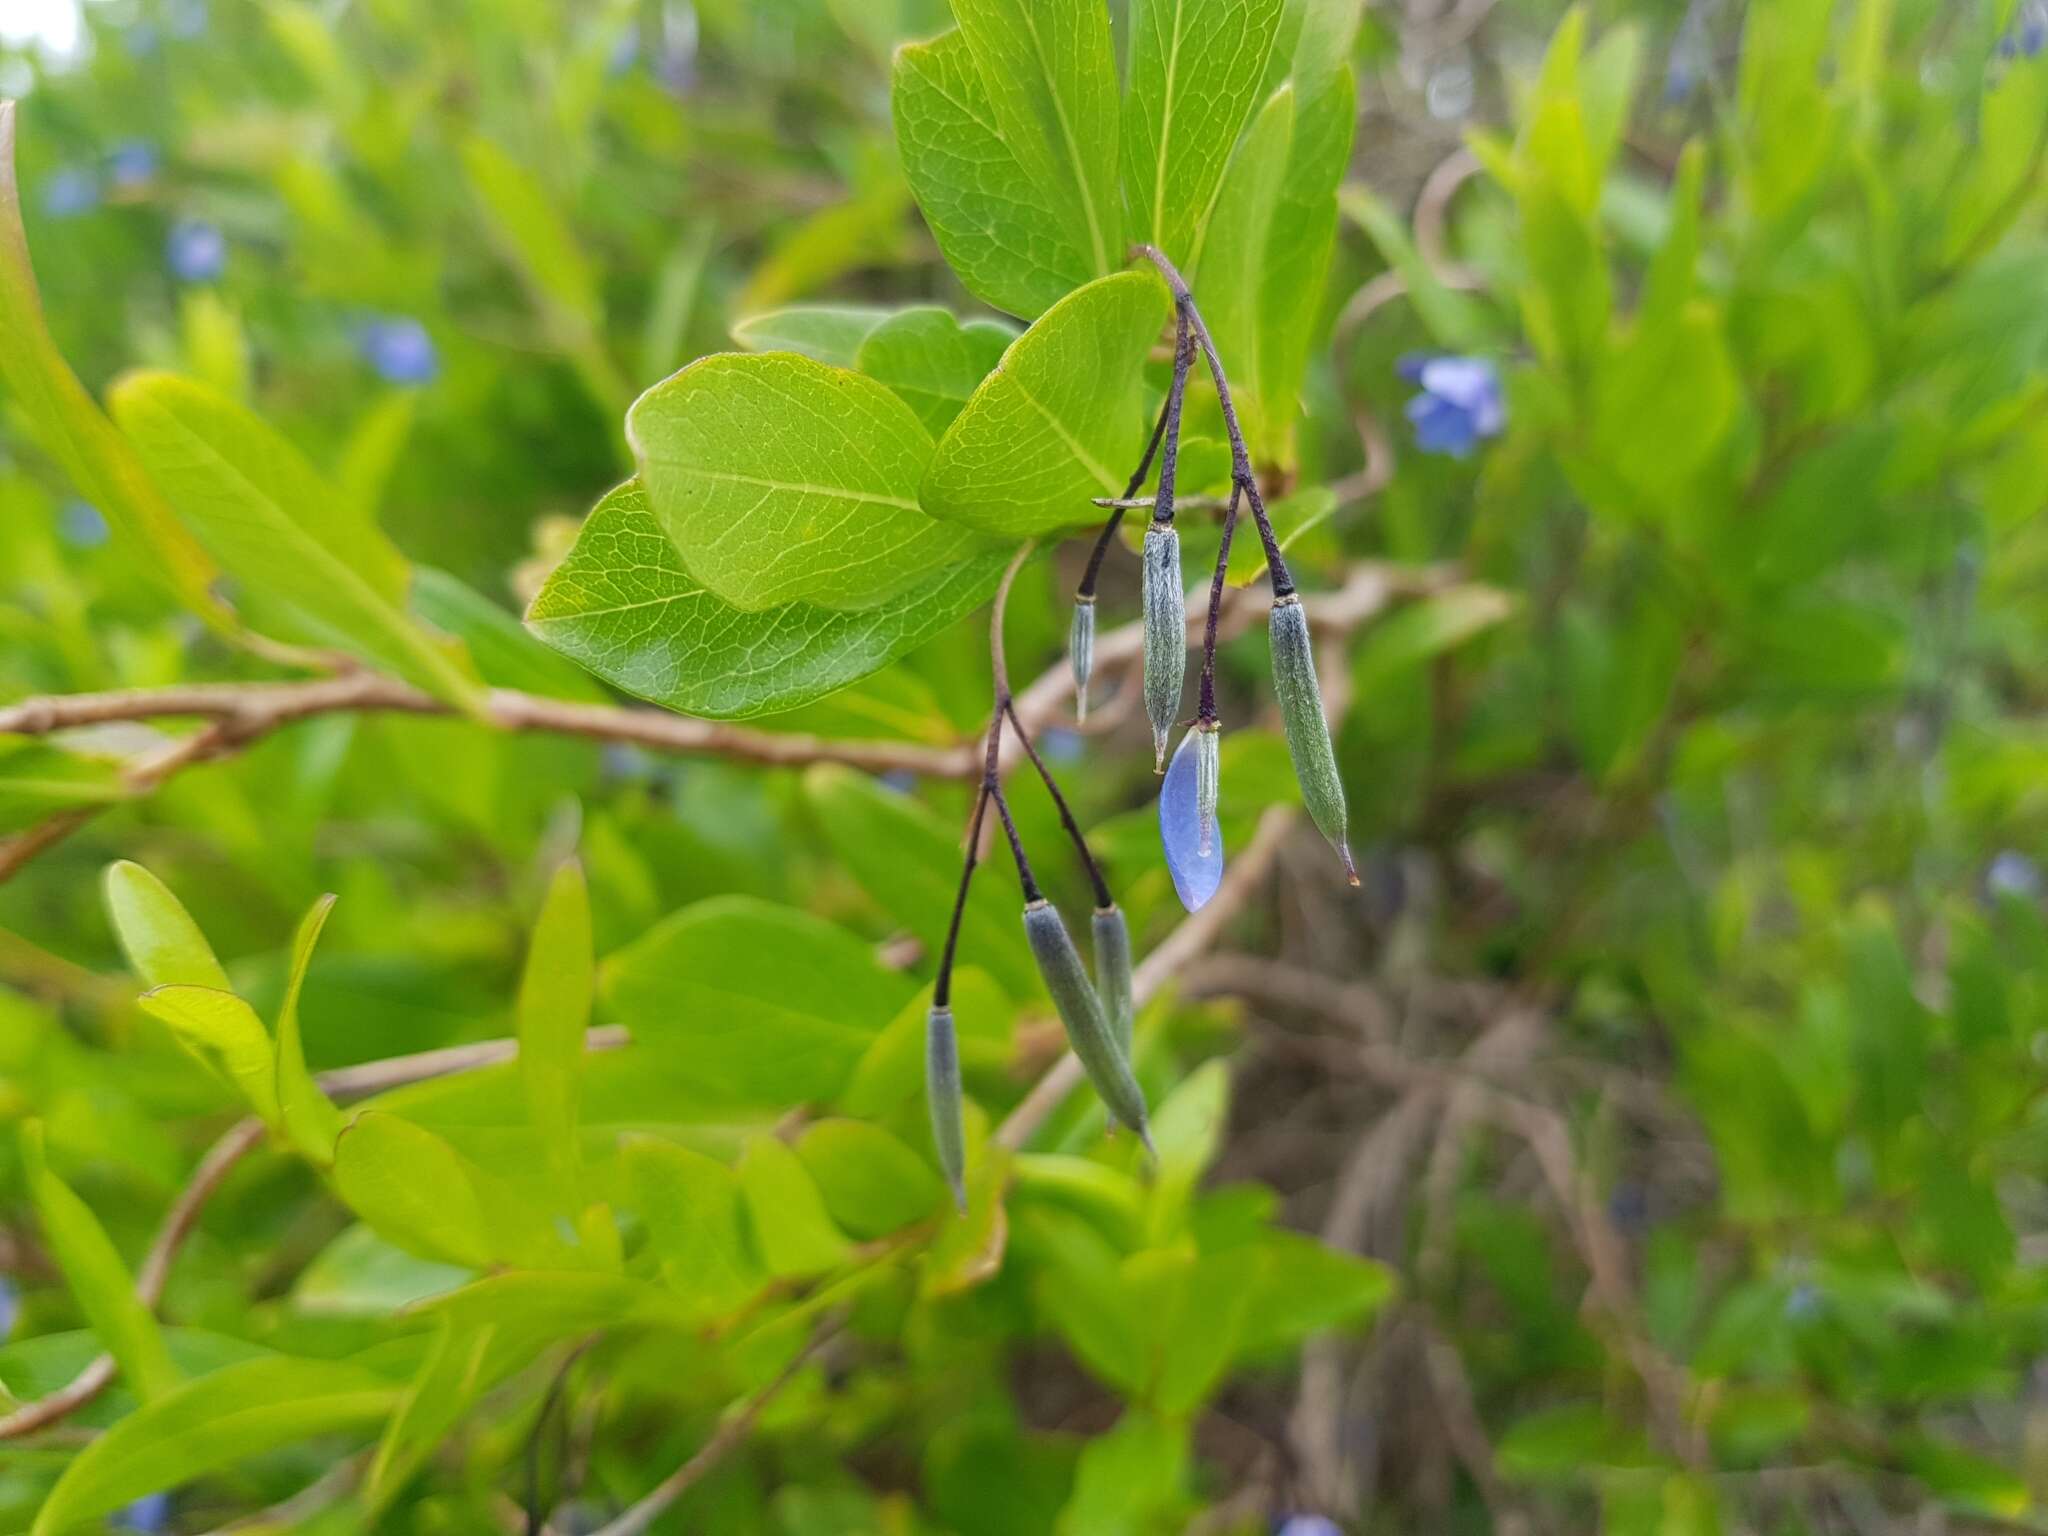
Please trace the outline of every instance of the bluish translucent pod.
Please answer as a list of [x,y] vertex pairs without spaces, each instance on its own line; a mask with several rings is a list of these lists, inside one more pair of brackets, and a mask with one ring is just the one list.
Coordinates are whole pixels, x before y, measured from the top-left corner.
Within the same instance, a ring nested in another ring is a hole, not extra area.
[[1220,793],[1220,727],[1214,722],[1198,722],[1195,730],[1198,833],[1198,851],[1205,856],[1213,850]]
[[1167,770],[1159,798],[1159,818],[1163,853],[1177,893],[1187,911],[1196,911],[1213,897],[1223,877],[1224,861],[1220,830],[1214,830],[1205,843],[1202,833],[1200,805],[1200,737],[1206,734],[1199,726],[1185,734]]

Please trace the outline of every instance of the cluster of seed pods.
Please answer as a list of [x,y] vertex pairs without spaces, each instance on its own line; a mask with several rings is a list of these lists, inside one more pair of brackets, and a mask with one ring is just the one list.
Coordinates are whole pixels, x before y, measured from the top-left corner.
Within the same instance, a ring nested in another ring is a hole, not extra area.
[[[1220,798],[1220,722],[1215,705],[1215,656],[1230,547],[1241,507],[1248,508],[1264,547],[1273,600],[1269,628],[1275,693],[1291,758],[1311,818],[1337,851],[1353,884],[1358,883],[1346,840],[1346,804],[1316,676],[1308,622],[1263,503],[1220,360],[1186,283],[1169,260],[1152,246],[1138,246],[1132,254],[1156,265],[1173,293],[1177,333],[1171,384],[1141,461],[1098,538],[1076,598],[1068,643],[1079,716],[1085,720],[1093,665],[1096,581],[1125,509],[1159,465],[1142,555],[1143,694],[1162,780],[1159,807],[1163,852],[1179,898],[1193,912],[1216,894],[1223,868]],[[1023,923],[1031,952],[1077,1058],[1111,1114],[1150,1147],[1146,1102],[1132,1067],[1134,1001],[1129,930],[1047,765],[1036,751],[1012,702],[1003,654],[1002,621],[1008,577],[996,600],[991,642],[995,697],[982,776],[967,837],[967,850],[927,1022],[927,1086],[935,1148],[957,1203],[965,1211],[965,1153],[960,1065],[949,989],[959,933],[988,809],[994,806],[1010,844],[1024,898]],[[1198,353],[1207,360],[1232,450],[1232,486],[1209,596],[1197,714],[1168,763],[1167,749],[1184,694],[1189,637],[1174,498],[1182,413],[1189,376]],[[1043,781],[1092,884],[1094,972],[1092,980],[1059,912],[1044,896],[1033,876],[997,772],[1004,728],[1011,729]]]

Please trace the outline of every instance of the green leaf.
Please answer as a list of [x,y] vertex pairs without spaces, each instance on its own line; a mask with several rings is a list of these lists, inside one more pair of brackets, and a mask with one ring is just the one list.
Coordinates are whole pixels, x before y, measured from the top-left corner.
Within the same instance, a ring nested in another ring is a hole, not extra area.
[[1149,1352],[1152,1375],[1146,1398],[1169,1414],[1184,1415],[1196,1409],[1213,1391],[1236,1356],[1247,1325],[1250,1307],[1258,1300],[1270,1257],[1261,1246],[1244,1246],[1198,1255],[1156,1250],[1133,1258],[1125,1267],[1126,1278],[1138,1296],[1152,1346]]
[[1514,596],[1497,588],[1468,582],[1407,603],[1371,627],[1358,649],[1353,662],[1353,686],[1363,696],[1373,695],[1407,671],[1452,650],[1485,631],[1508,620],[1517,611]]
[[568,557],[551,574],[528,611],[527,624],[540,639],[622,690],[674,710],[711,718],[741,718],[796,708],[844,688],[946,629],[990,598],[1010,557],[1000,550],[955,565],[880,605],[849,614],[802,602],[750,613],[729,605],[689,576],[635,481],[610,492],[591,513]]
[[1280,86],[1261,107],[1227,167],[1201,265],[1191,279],[1203,314],[1232,383],[1234,401],[1249,448],[1257,455],[1277,433],[1268,427],[1268,408],[1262,394],[1265,371],[1260,358],[1270,339],[1266,332],[1261,299],[1264,272],[1290,156],[1295,124],[1296,92],[1291,83]]
[[1400,275],[1407,298],[1435,344],[1457,351],[1476,351],[1484,347],[1487,337],[1475,299],[1446,286],[1430,263],[1422,259],[1405,221],[1387,202],[1362,184],[1342,188],[1338,200],[1343,213],[1367,233],[1390,268]]
[[1122,118],[1122,170],[1134,237],[1158,247],[1189,272],[1198,269],[1226,164],[1256,105],[1284,9],[1283,0],[1132,0],[1129,13],[1129,62]]
[[474,1269],[490,1266],[499,1252],[476,1189],[474,1167],[441,1137],[397,1115],[365,1111],[352,1120],[336,1143],[334,1184],[343,1201],[366,1223],[395,1244],[420,1255]]
[[602,992],[611,1009],[660,1060],[738,1103],[777,1107],[831,1096],[842,1087],[865,1048],[917,989],[912,981],[882,969],[869,947],[845,931],[808,913],[742,896],[722,896],[685,908],[602,964]]
[[962,324],[949,310],[921,305],[902,311],[879,324],[861,342],[854,367],[886,385],[908,403],[931,434],[943,434],[982,380],[994,368],[1017,333],[995,321],[977,320]]
[[571,858],[557,869],[535,925],[516,1005],[520,1069],[531,1119],[565,1188],[573,1194],[579,1178],[578,1131],[580,1092],[593,988],[593,945],[589,896],[580,864]]
[[850,1246],[830,1218],[818,1186],[791,1149],[771,1135],[751,1138],[736,1171],[755,1242],[768,1273],[775,1278],[793,1278],[819,1274],[837,1267],[851,1255]]
[[462,643],[486,684],[551,697],[587,702],[603,702],[604,694],[582,671],[538,642],[511,612],[447,573],[431,567],[417,567],[410,593],[414,612],[432,626]]
[[1139,1295],[1126,1282],[1119,1255],[1092,1225],[1069,1213],[1039,1208],[1019,1215],[1019,1245],[1028,1245],[1038,1307],[1063,1335],[1081,1363],[1109,1385],[1132,1397],[1139,1393],[1147,1371],[1146,1342],[1152,1335]]
[[142,1010],[167,1025],[188,1048],[219,1069],[259,1117],[274,1129],[282,1125],[279,1101],[277,1060],[268,1031],[252,1007],[236,994],[198,985],[174,984],[154,988],[137,999]]
[[[819,764],[805,772],[804,789],[832,849],[874,901],[936,954],[947,932],[962,859],[962,829],[948,825],[920,802],[885,788],[869,776],[841,766]],[[1037,997],[1041,985],[1019,922],[1019,905],[986,879],[971,888],[961,930],[961,950],[998,979],[1013,997]]]
[[736,1310],[760,1290],[766,1278],[751,1248],[741,1218],[739,1180],[724,1164],[679,1144],[649,1136],[636,1136],[625,1142],[623,1168],[627,1195],[647,1230],[650,1245],[668,1285],[693,1306],[713,1315]]
[[808,1125],[796,1143],[796,1153],[819,1189],[832,1220],[857,1239],[878,1238],[936,1213],[946,1192],[928,1163],[893,1135],[863,1121],[828,1118]]
[[1172,1235],[1172,1226],[1217,1151],[1228,1113],[1229,1081],[1223,1062],[1211,1061],[1187,1077],[1160,1103],[1152,1117],[1151,1134],[1157,1153],[1157,1168],[1152,1191],[1155,1218],[1154,1239],[1163,1241]]
[[[1267,510],[1280,550],[1285,553],[1336,513],[1336,494],[1326,485],[1314,485],[1301,488],[1268,505]],[[1239,525],[1234,533],[1231,556],[1227,570],[1227,581],[1235,587],[1249,586],[1266,573],[1264,546],[1247,512],[1241,509]]]
[[1245,1355],[1292,1348],[1314,1333],[1364,1320],[1393,1296],[1395,1285],[1392,1275],[1380,1265],[1331,1248],[1310,1237],[1288,1231],[1272,1231],[1260,1240],[1268,1256],[1257,1297],[1246,1313],[1238,1350]]
[[1119,112],[1118,83],[1107,9],[1096,0],[953,0],[953,11],[982,82],[995,128],[1064,226],[1068,242],[1082,254],[1090,277],[1115,272],[1124,262],[1122,190],[1118,178]]
[[305,1059],[299,1019],[299,998],[315,944],[337,898],[332,894],[321,896],[302,922],[294,942],[286,991],[278,1019],[276,1049],[276,1096],[284,1130],[301,1152],[322,1167],[332,1164],[334,1146],[341,1129],[342,1116],[313,1079]]
[[877,328],[900,311],[878,306],[855,305],[799,304],[760,313],[734,322],[730,331],[735,342],[747,352],[795,352],[834,367],[853,369],[861,344]]
[[156,1492],[174,1488],[208,1473],[298,1441],[372,1425],[396,1407],[401,1391],[386,1378],[351,1363],[274,1356],[233,1364],[162,1395],[88,1444],[67,1468],[36,1517],[30,1536],[52,1536]]
[[1139,1407],[1130,1407],[1110,1431],[1091,1440],[1081,1454],[1072,1494],[1060,1515],[1057,1536],[1135,1536],[1185,1525],[1173,1516],[1183,1498],[1190,1453],[1190,1431],[1184,1419],[1165,1418]]
[[1500,1472],[1509,1479],[1532,1481],[1572,1481],[1582,1477],[1590,1466],[1639,1466],[1645,1457],[1641,1431],[1615,1421],[1598,1405],[1582,1404],[1539,1410],[1513,1423],[1501,1440],[1496,1453]]
[[651,509],[694,577],[735,606],[750,612],[803,599],[842,609],[871,609],[931,573],[980,551],[979,541],[964,529],[944,525],[920,510],[917,486],[932,453],[931,437],[908,406],[881,383],[788,352],[762,355],[720,354],[701,360],[644,393],[628,412],[627,429]]
[[965,35],[955,29],[928,43],[907,45],[897,51],[892,76],[892,109],[898,150],[909,184],[949,266],[969,291],[997,309],[1029,319],[1037,316],[1094,274],[1088,259],[1070,238],[1060,217],[1006,140]]
[[207,553],[180,522],[131,449],[68,366],[47,329],[23,225],[15,166],[16,103],[0,100],[0,378],[26,416],[39,444],[56,459],[82,495],[104,514],[114,534],[141,567],[172,590],[186,607],[224,628],[231,622],[208,588],[217,571]]
[[469,1328],[453,1317],[444,1317],[428,1357],[385,1427],[365,1479],[364,1496],[372,1511],[380,1509],[400,1488],[488,1385],[487,1366],[497,1330],[491,1323]]
[[22,1128],[21,1147],[25,1178],[46,1245],[87,1322],[137,1393],[148,1400],[172,1389],[179,1379],[154,1316],[136,1295],[134,1281],[101,1224],[86,1203],[46,1166],[41,1121],[27,1121]]
[[361,1223],[348,1226],[303,1269],[291,1290],[292,1309],[308,1316],[383,1317],[454,1289],[475,1277],[473,1270],[422,1259],[388,1243],[370,1227]]
[[110,402],[117,420],[183,517],[254,597],[287,606],[303,638],[362,657],[445,699],[471,708],[479,692],[464,663],[412,621],[405,611],[409,570],[401,554],[339,491],[325,484],[298,452],[249,411],[203,386],[168,374],[145,372],[130,375],[115,385]]
[[932,515],[1014,539],[1100,521],[1090,497],[1120,494],[1144,447],[1142,366],[1171,310],[1165,286],[1149,271],[1120,273],[1091,282],[1054,306],[1014,343],[941,438],[922,483],[923,504]]
[[106,903],[115,934],[132,968],[151,987],[182,983],[227,992],[231,984],[199,928],[168,888],[143,866],[126,860],[109,864],[103,877]]

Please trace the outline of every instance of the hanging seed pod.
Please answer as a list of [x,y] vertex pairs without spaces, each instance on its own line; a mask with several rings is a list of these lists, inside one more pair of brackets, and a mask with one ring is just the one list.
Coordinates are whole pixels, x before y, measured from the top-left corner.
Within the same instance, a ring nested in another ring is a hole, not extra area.
[[1069,659],[1075,686],[1077,719],[1085,722],[1089,701],[1089,684],[1092,673],[1095,626],[1095,597],[1090,594],[1075,598],[1069,638]]
[[1200,754],[1199,738],[1206,734],[1199,725],[1184,735],[1168,768],[1158,800],[1162,849],[1175,889],[1186,910],[1193,913],[1208,902],[1219,887],[1224,867],[1221,836],[1213,832],[1205,844],[1201,832],[1199,802]]
[[1130,1060],[1133,1046],[1134,1007],[1131,948],[1127,924],[1119,907],[1113,905],[1094,910],[1092,921],[1096,983],[1101,1004],[1112,1032],[1126,1060]]
[[1213,850],[1216,832],[1216,819],[1220,795],[1220,724],[1214,721],[1198,722],[1194,730],[1196,753],[1196,801],[1198,825],[1198,852],[1206,858]]
[[1316,675],[1307,620],[1297,595],[1291,593],[1273,602],[1269,630],[1273,671],[1287,745],[1306,806],[1315,824],[1339,854],[1351,884],[1359,884],[1346,839],[1347,809]]
[[1145,701],[1155,740],[1155,770],[1164,771],[1167,738],[1180,710],[1187,650],[1185,591],[1183,587],[1178,535],[1171,523],[1154,520],[1146,533],[1143,551],[1143,653]]
[[939,1163],[952,1191],[957,1208],[965,1215],[964,1169],[965,1165],[961,1078],[953,1013],[949,1007],[935,1005],[928,1013],[926,1046],[927,1086],[932,1132]]
[[1028,903],[1023,912],[1028,943],[1067,1033],[1069,1042],[1112,1115],[1135,1132],[1148,1150],[1152,1149],[1143,1094],[1117,1041],[1057,909],[1042,899]]

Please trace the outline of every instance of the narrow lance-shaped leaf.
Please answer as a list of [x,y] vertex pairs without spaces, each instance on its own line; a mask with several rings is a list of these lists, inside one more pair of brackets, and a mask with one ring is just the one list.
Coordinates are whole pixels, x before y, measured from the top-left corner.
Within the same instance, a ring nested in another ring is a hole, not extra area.
[[196,923],[175,896],[154,874],[139,864],[124,860],[108,865],[103,878],[106,903],[114,931],[132,968],[150,987],[185,983],[227,992],[230,982]]
[[580,864],[572,859],[556,870],[534,929],[519,993],[517,1011],[520,1068],[529,1112],[552,1166],[568,1194],[575,1199],[580,1164],[577,1141],[585,1038],[593,990],[593,949],[588,891]]
[[299,1018],[299,1001],[312,953],[337,897],[331,894],[320,897],[303,921],[294,942],[286,991],[278,1019],[276,1049],[276,1094],[284,1129],[299,1150],[321,1166],[330,1165],[342,1122],[341,1115],[314,1080],[306,1064]]
[[30,1121],[21,1130],[21,1150],[28,1189],[46,1243],[85,1318],[138,1394],[147,1400],[173,1388],[178,1378],[154,1316],[136,1295],[133,1280],[109,1237],[86,1203],[46,1166],[41,1121]]

